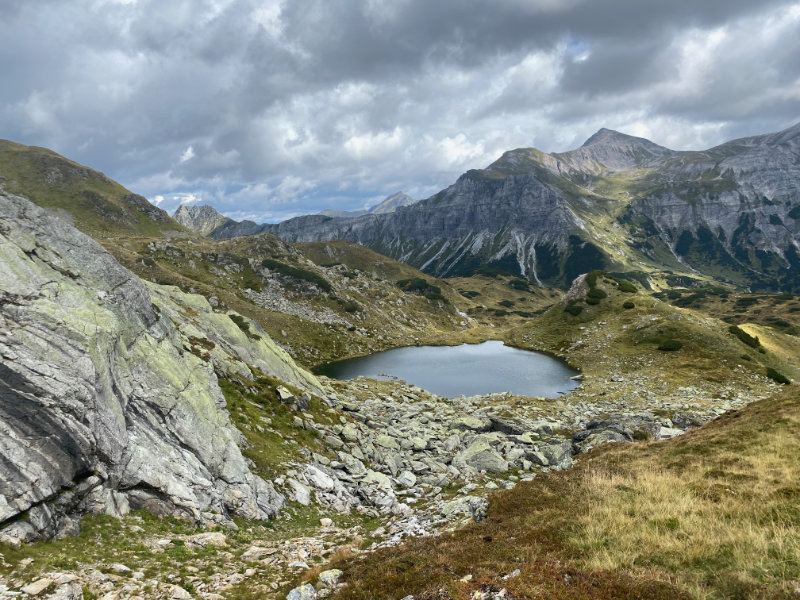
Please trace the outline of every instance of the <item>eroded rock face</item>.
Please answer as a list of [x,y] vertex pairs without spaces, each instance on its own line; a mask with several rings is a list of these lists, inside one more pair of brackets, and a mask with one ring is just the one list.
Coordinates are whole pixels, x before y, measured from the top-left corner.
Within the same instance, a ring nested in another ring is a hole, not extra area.
[[[800,290],[800,196],[797,189],[800,178],[800,123],[778,133],[735,140],[704,151],[677,152],[645,140],[602,128],[581,147],[565,153],[549,154],[527,147],[507,152],[485,169],[467,171],[452,185],[429,198],[386,214],[369,214],[339,218],[322,215],[301,216],[275,225],[227,221],[210,233],[211,238],[226,238],[262,232],[272,233],[287,241],[321,241],[341,239],[357,242],[438,277],[462,276],[487,265],[520,275],[537,284],[568,285],[579,273],[657,261],[678,272],[689,266],[692,270],[760,289]],[[619,206],[619,194],[630,200],[619,215],[607,209]],[[608,228],[597,217],[604,214],[612,218]]]
[[15,534],[13,520],[27,512],[25,537],[46,536],[75,527],[72,517],[89,511],[124,512],[128,505],[205,522],[226,520],[233,515],[262,519],[275,515],[283,501],[271,485],[251,474],[236,443],[237,433],[230,423],[212,365],[184,349],[183,335],[154,306],[148,288],[93,240],[22,198],[0,194],[0,339],[0,533]]

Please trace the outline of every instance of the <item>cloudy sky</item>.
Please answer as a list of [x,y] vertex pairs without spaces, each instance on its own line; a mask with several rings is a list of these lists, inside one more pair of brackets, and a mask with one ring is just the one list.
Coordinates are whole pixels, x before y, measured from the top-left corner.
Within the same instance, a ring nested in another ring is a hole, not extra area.
[[171,212],[182,202],[208,203],[233,218],[273,222],[326,208],[355,209],[371,205],[399,190],[422,199],[451,184],[465,169],[485,167],[507,149],[531,145],[550,152],[575,148],[602,126],[641,136],[675,149],[703,149],[732,138],[780,130],[800,121],[800,2],[792,0],[307,0],[3,0],[0,24],[0,137],[46,147],[101,171]]

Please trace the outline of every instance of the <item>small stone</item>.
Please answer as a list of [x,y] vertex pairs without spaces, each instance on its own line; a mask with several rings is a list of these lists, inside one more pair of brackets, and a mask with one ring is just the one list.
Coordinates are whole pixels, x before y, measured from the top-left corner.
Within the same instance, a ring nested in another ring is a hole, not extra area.
[[241,558],[242,560],[254,562],[277,553],[279,551],[274,548],[263,547],[259,546],[251,546],[242,554]]
[[67,583],[62,585],[61,585],[52,593],[47,596],[47,600],[84,600],[83,591],[80,585],[76,583]]
[[171,585],[170,588],[170,598],[173,600],[192,600],[192,596],[188,591],[177,585]]
[[309,483],[310,484],[317,489],[325,491],[332,491],[335,487],[335,482],[329,475],[320,469],[312,465],[308,465],[306,468],[306,477]]
[[306,486],[291,477],[287,482],[291,488],[295,499],[297,502],[304,506],[308,506],[310,503],[310,489]]
[[401,473],[396,479],[399,484],[404,487],[407,488],[413,487],[416,483],[417,479],[415,475],[407,470]]
[[114,563],[109,565],[108,564],[108,569],[114,572],[126,574],[132,572],[132,569],[123,564],[119,563]]
[[314,600],[317,596],[315,588],[310,584],[304,584],[291,590],[286,597],[286,600]]
[[342,428],[341,436],[347,440],[347,441],[354,442],[358,440],[360,436],[358,431],[354,425],[349,423]]
[[279,398],[282,403],[290,403],[294,400],[294,396],[287,388],[283,386],[276,387],[276,392]]
[[22,591],[31,596],[36,596],[40,594],[53,584],[53,579],[49,578],[41,578],[22,588]]
[[197,545],[203,547],[210,545],[217,546],[223,546],[227,545],[227,538],[222,532],[208,532],[190,536],[186,541],[191,544]]
[[318,580],[323,586],[327,588],[331,588],[335,587],[338,583],[342,575],[342,571],[338,569],[333,569],[321,572],[318,579]]
[[465,416],[455,420],[453,424],[455,428],[466,430],[470,430],[478,432],[485,432],[491,430],[491,421],[488,419],[471,416]]
[[400,450],[400,445],[396,439],[387,435],[384,434],[376,436],[375,442],[377,445],[387,449],[396,450]]

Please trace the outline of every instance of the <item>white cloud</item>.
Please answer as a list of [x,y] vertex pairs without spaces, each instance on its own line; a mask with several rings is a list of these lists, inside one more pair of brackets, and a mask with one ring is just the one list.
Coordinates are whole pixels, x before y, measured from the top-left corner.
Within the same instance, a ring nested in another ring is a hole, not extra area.
[[400,127],[395,127],[390,131],[368,132],[357,135],[353,135],[344,141],[343,149],[352,159],[357,161],[366,160],[370,161],[395,155],[401,151],[405,143],[405,137]]
[[193,147],[189,145],[179,159],[179,163],[184,163],[192,159],[195,155]]

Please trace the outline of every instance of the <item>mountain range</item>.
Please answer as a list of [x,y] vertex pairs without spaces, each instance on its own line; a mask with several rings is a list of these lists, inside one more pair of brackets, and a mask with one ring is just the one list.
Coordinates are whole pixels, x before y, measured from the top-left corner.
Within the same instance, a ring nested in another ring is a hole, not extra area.
[[319,214],[336,218],[345,218],[350,217],[352,218],[369,214],[388,214],[393,212],[398,208],[404,206],[409,206],[417,202],[414,199],[402,192],[398,192],[389,196],[378,204],[366,209],[355,211],[346,211],[331,209],[322,210]]
[[[427,199],[386,214],[375,213],[353,216],[308,215],[271,225],[225,220],[204,233],[215,239],[270,232],[289,242],[339,240],[354,241],[440,278],[501,270],[544,286],[567,286],[578,274],[595,269],[670,278],[674,281],[715,280],[754,290],[800,291],[800,123],[781,132],[734,140],[703,151],[673,151],[645,139],[606,129],[598,130],[578,150],[549,154],[530,147],[508,151],[486,168],[467,171],[450,186]],[[196,229],[193,219],[179,219],[185,227]]]

